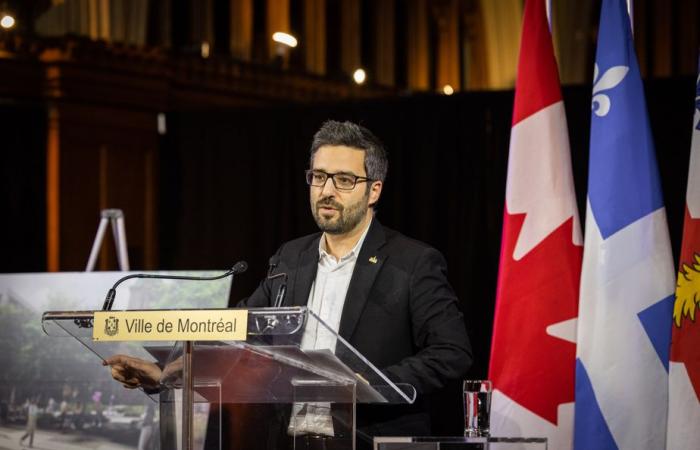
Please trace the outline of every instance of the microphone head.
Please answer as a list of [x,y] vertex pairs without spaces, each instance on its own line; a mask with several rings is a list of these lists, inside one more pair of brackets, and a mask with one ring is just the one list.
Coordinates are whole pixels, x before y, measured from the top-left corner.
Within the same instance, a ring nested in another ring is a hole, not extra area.
[[232,270],[233,274],[239,274],[243,273],[248,269],[248,265],[247,262],[243,261],[239,261],[233,266]]

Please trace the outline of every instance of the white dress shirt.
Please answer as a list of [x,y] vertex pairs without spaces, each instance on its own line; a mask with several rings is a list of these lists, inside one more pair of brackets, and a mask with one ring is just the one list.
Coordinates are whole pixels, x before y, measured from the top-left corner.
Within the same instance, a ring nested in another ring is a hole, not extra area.
[[[316,277],[312,285],[307,303],[307,307],[335,332],[339,330],[340,321],[348,289],[359,253],[369,228],[369,225],[360,237],[357,243],[349,253],[339,259],[337,259],[326,251],[325,235],[319,241],[319,259]],[[336,343],[332,333],[316,322],[304,330],[301,346],[302,349],[329,349],[334,352]]]
[[[357,243],[349,253],[338,259],[327,252],[325,234],[321,236],[319,244],[319,259],[316,276],[311,288],[307,304],[307,308],[319,317],[332,330],[337,333],[339,329],[341,317],[348,289],[359,253],[372,221],[370,221]],[[293,406],[292,417],[288,429],[288,434],[293,434],[296,427],[299,434],[305,433],[334,436],[332,419],[330,412],[330,403],[298,403]],[[331,332],[314,320],[307,324],[302,337],[301,346],[302,350],[328,349],[334,353],[337,340]]]

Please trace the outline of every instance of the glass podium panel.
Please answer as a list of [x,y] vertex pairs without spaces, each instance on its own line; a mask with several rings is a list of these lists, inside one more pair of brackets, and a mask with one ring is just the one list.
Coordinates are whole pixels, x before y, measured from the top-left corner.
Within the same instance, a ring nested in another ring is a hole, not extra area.
[[[42,323],[44,331],[50,336],[69,336],[75,338],[89,351],[103,361],[114,355],[125,355],[135,358],[152,368],[149,372],[157,374],[156,388],[143,391],[159,404],[162,448],[185,449],[268,449],[297,448],[301,440],[317,437],[334,440],[333,448],[355,449],[355,404],[363,403],[411,404],[416,398],[415,389],[409,385],[394,384],[358,352],[314,314],[304,307],[248,309],[247,334],[244,341],[163,341],[109,342],[93,340],[93,326],[105,326],[94,322],[94,311],[44,312]],[[328,348],[306,348],[303,342],[304,331],[308,326],[331,337]]]

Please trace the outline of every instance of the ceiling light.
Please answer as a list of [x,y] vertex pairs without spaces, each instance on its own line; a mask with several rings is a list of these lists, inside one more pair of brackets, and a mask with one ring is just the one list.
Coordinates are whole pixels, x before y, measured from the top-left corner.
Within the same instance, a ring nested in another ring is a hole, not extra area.
[[11,15],[5,14],[0,20],[0,26],[5,29],[9,29],[15,26],[15,19]]
[[366,79],[366,75],[365,71],[361,68],[358,68],[353,74],[353,78],[356,84],[362,84],[364,83]]
[[273,41],[287,46],[292,48],[296,47],[298,43],[296,38],[288,33],[280,32],[275,32],[272,36]]

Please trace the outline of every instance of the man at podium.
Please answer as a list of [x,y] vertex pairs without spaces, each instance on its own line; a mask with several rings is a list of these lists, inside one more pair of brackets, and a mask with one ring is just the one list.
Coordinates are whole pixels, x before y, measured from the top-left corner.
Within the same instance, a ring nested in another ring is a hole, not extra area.
[[[431,425],[424,396],[445,386],[446,382],[463,378],[472,363],[471,349],[455,294],[446,278],[446,263],[440,251],[382,226],[375,216],[375,209],[380,198],[388,167],[386,152],[382,144],[368,129],[350,122],[327,121],[315,135],[310,150],[310,169],[306,171],[312,214],[321,232],[284,243],[271,259],[270,275],[241,306],[254,307],[273,306],[282,280],[271,277],[276,273],[287,273],[286,293],[282,306],[305,305],[393,381],[413,385],[419,394],[415,404],[409,406],[357,405],[358,445],[376,435],[431,435]],[[332,348],[336,344],[324,333],[305,329],[301,348]],[[308,426],[319,422],[296,419],[302,428],[307,425],[309,433],[326,434],[323,426]]]
[[[251,296],[240,303],[241,307],[305,306],[334,331],[308,325],[303,332],[300,345],[303,350],[336,349],[336,332],[394,383],[414,386],[417,396],[413,405],[358,404],[356,412],[357,449],[370,448],[373,436],[428,436],[432,434],[426,396],[465,376],[472,362],[471,348],[455,293],[447,281],[445,258],[436,249],[382,226],[374,215],[389,165],[383,144],[368,129],[350,122],[327,121],[315,134],[310,150],[310,167],[305,174],[310,191],[311,210],[320,232],[284,243],[271,259],[269,275]],[[273,448],[284,448],[293,434],[313,437],[314,448],[333,448],[334,422],[330,407],[313,403],[297,404],[283,412],[263,408],[246,412],[248,422],[263,422],[276,429]],[[155,364],[119,355],[104,361],[112,367],[113,377],[128,387],[151,387],[160,379],[161,371]],[[241,421],[230,421],[238,436],[249,431]]]

